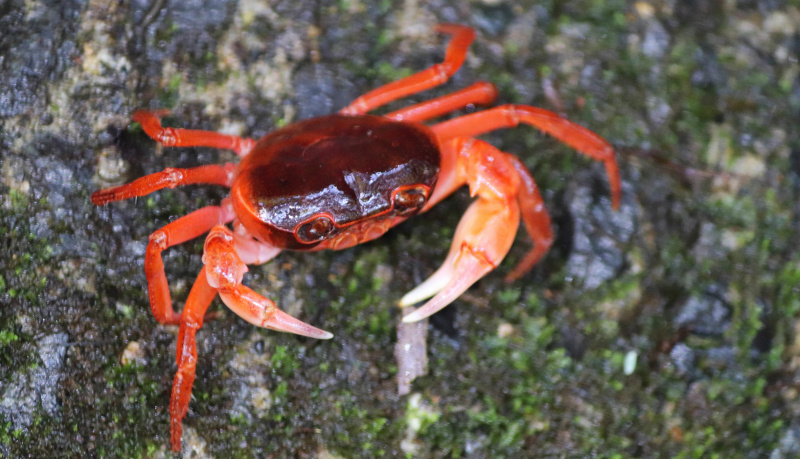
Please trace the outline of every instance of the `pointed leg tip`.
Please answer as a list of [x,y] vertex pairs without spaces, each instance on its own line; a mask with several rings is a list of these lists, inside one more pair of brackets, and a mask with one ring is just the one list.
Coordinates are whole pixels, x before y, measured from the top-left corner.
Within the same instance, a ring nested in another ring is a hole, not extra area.
[[171,448],[172,452],[176,453],[180,453],[182,448],[182,432],[177,433],[173,431],[171,434]]
[[611,196],[610,194],[611,199],[611,203],[613,210],[618,211],[621,203],[621,190],[619,189],[613,189],[612,187]]
[[290,329],[271,326],[266,327],[278,331],[295,334],[297,335],[315,339],[326,340],[332,339],[334,336],[332,333],[325,331],[304,323],[300,322],[301,327],[294,327]]
[[316,339],[327,340],[333,338],[334,334],[305,323],[284,313],[284,318],[288,318],[291,320],[284,320],[280,323],[276,321],[266,327],[281,331]]
[[287,314],[283,313],[279,320],[271,321],[262,325],[266,328],[272,329],[278,331],[290,333],[311,338],[327,340],[333,338],[333,334],[310,325],[292,317]]

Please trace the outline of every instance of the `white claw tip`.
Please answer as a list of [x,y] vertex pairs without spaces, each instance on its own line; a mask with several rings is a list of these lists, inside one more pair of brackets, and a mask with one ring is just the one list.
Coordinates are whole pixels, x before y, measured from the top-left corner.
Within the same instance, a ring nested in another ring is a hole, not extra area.
[[427,318],[427,316],[417,313],[420,311],[416,311],[412,312],[402,318],[402,322],[405,323],[412,323],[417,322],[423,319]]

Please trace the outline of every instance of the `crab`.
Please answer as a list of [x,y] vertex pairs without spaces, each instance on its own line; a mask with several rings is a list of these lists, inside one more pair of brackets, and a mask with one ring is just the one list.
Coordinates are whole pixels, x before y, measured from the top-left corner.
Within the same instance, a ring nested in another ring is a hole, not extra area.
[[[259,327],[320,339],[331,339],[333,335],[282,312],[275,303],[241,283],[248,264],[264,264],[283,250],[305,251],[340,250],[378,238],[394,226],[419,213],[423,213],[466,183],[475,198],[457,226],[451,248],[441,268],[398,301],[404,307],[429,299],[424,305],[403,317],[404,322],[420,321],[448,305],[479,279],[497,267],[509,251],[521,220],[533,241],[533,246],[506,278],[513,281],[532,268],[548,250],[554,240],[549,217],[534,179],[520,160],[475,137],[493,130],[526,124],[543,131],[589,157],[604,163],[610,184],[612,208],[619,208],[621,185],[613,147],[600,136],[548,110],[524,105],[503,105],[453,118],[428,126],[421,123],[475,104],[490,104],[499,93],[493,84],[481,81],[459,91],[378,116],[367,113],[396,100],[445,83],[462,65],[476,32],[470,27],[441,23],[435,30],[452,36],[443,62],[368,92],[337,113],[296,122],[256,140],[216,132],[163,127],[159,119],[168,111],[137,111],[132,116],[148,136],[167,147],[208,147],[232,150],[243,159],[237,164],[209,165],[185,169],[169,168],[123,185],[95,191],[90,198],[95,205],[146,195],[157,190],[192,184],[210,184],[230,187],[230,194],[220,205],[203,207],[173,221],[150,235],[144,263],[152,314],[161,324],[178,325],[177,368],[170,400],[170,430],[172,450],[181,451],[182,421],[188,410],[197,361],[196,333],[202,326],[212,300],[219,295],[224,304],[243,319]],[[162,259],[163,250],[206,234],[202,266],[180,314],[173,307]]]

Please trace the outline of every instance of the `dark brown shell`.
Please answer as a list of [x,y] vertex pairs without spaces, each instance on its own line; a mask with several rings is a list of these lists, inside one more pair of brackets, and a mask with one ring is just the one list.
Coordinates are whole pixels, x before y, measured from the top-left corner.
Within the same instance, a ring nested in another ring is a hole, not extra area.
[[328,215],[338,229],[363,220],[380,215],[390,217],[393,210],[393,194],[398,188],[421,185],[432,189],[437,179],[440,163],[439,147],[435,137],[427,127],[419,124],[398,122],[371,115],[331,115],[298,122],[269,134],[258,141],[253,150],[238,166],[231,193],[237,215],[251,234],[280,248],[306,250],[314,246],[298,242],[294,233],[298,225],[318,215]]

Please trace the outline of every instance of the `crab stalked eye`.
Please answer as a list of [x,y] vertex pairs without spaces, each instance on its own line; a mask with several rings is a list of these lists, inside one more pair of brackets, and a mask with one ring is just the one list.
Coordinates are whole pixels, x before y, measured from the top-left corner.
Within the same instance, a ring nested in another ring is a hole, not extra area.
[[394,196],[394,208],[402,214],[407,213],[421,209],[424,205],[427,199],[427,189],[422,186],[399,190]]
[[328,236],[336,228],[333,222],[328,216],[319,216],[299,226],[296,231],[297,238],[302,242],[311,243],[322,240]]

